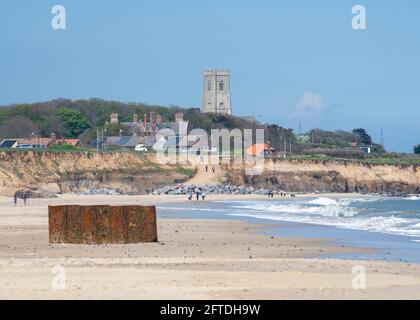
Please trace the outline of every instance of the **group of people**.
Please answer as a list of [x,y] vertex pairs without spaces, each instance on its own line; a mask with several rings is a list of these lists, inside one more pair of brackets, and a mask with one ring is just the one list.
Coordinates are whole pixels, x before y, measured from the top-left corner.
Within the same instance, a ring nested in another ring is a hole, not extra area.
[[[267,194],[269,198],[273,198],[274,197],[274,193],[273,190],[269,189]],[[282,197],[286,197],[287,195],[287,193],[282,192],[281,191],[279,195]],[[295,197],[295,194],[291,193],[290,195],[291,197]]]
[[[215,173],[215,167],[214,166],[210,169],[212,169],[212,173]],[[207,164],[205,167],[205,171],[208,172],[208,168],[209,169]]]
[[193,193],[195,193],[197,202],[200,198],[201,197],[204,202],[206,195],[200,188],[196,188],[192,191],[188,191],[188,200],[192,200],[193,196]]
[[149,195],[151,192],[153,195],[154,191],[154,189],[153,187],[150,191],[150,189],[146,189],[146,195]]

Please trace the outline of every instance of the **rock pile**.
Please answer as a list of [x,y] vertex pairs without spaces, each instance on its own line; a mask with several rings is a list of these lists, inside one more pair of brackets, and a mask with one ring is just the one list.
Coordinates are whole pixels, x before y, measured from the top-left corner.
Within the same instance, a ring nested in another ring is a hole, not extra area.
[[207,186],[193,185],[184,184],[180,184],[175,186],[168,186],[154,191],[153,194],[160,195],[160,194],[175,195],[185,195],[198,189],[201,192],[208,194],[258,194],[267,195],[270,190],[262,188],[260,189],[256,189],[251,186],[238,186],[227,184],[220,184]]
[[82,192],[78,192],[75,194],[80,195],[119,195],[121,194],[117,191],[116,190],[103,188],[104,189],[88,189]]

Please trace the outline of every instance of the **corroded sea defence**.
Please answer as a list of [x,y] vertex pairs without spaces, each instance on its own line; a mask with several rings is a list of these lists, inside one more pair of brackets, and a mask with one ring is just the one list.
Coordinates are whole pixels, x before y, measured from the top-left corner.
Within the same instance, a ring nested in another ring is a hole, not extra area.
[[62,206],[49,206],[49,243],[56,243],[85,244],[117,244],[147,242],[157,242],[157,233],[156,210],[155,206],[109,206],[105,205],[95,206],[64,205]]

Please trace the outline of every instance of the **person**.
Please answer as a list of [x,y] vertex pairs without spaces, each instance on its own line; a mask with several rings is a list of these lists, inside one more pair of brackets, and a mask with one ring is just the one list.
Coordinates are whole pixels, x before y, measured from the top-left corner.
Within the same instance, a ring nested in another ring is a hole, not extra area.
[[15,192],[14,197],[14,203],[16,207],[17,204],[17,195]]
[[205,166],[205,171],[208,172],[208,165]]
[[215,167],[213,165],[212,170],[212,172],[215,173]]
[[200,192],[198,191],[196,191],[196,200],[199,200]]
[[192,200],[192,194],[190,191],[188,194],[188,200]]
[[205,196],[206,196],[204,192],[203,191],[201,195],[202,197],[203,202],[205,200]]
[[27,193],[25,191],[23,194],[24,205],[26,206]]

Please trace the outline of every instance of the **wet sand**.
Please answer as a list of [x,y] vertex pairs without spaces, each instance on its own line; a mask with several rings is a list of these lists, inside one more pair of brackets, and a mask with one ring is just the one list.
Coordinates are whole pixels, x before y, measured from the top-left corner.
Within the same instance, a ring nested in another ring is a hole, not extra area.
[[[185,196],[84,196],[66,195],[52,199],[29,199],[28,206],[24,207],[20,203],[15,207],[11,198],[0,197],[0,298],[5,299],[321,299],[418,299],[420,295],[420,265],[406,263],[328,259],[322,259],[322,254],[338,252],[350,252],[363,249],[336,246],[325,239],[306,239],[275,237],[263,234],[265,225],[256,225],[238,221],[165,218],[158,218],[158,229],[159,243],[119,245],[48,245],[47,204],[149,204],[186,202]],[[363,266],[366,271],[366,290],[357,290],[351,287],[356,275],[352,273],[353,266]],[[225,195],[208,197],[212,200],[245,199],[267,199],[267,196],[244,196]],[[65,271],[65,289],[53,288],[52,284],[57,282],[58,271]],[[59,265],[65,268],[53,269]]]

